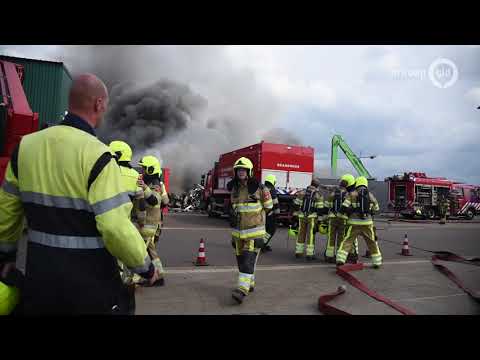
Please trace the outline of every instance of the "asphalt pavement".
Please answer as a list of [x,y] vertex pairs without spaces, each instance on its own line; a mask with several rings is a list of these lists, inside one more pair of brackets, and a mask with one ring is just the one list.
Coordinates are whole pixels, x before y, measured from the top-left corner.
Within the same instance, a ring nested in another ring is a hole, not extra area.
[[[294,239],[288,239],[286,228],[279,228],[271,244],[273,251],[261,255],[257,267],[255,292],[248,296],[241,306],[233,302],[230,294],[236,283],[238,270],[230,238],[230,229],[225,219],[210,218],[202,214],[178,214],[167,215],[158,249],[167,272],[165,286],[157,288],[141,288],[137,290],[137,314],[292,314],[322,315],[317,308],[318,296],[335,291],[339,285],[346,284],[348,292],[332,301],[332,305],[354,314],[399,315],[397,311],[371,298],[348,284],[335,273],[335,266],[325,263],[322,256],[325,246],[325,236],[317,234],[317,260],[310,262],[294,257]],[[430,261],[433,251],[449,251],[465,257],[480,257],[480,223],[449,223],[445,224],[390,222],[384,219],[377,221],[377,232],[385,266],[378,270],[369,267],[369,259],[361,258],[367,268],[352,274],[370,288],[419,314],[480,314],[480,305],[444,275],[434,268]],[[480,267],[471,265],[448,262],[448,266],[472,289],[480,292]],[[201,237],[205,242],[208,267],[194,267]],[[405,257],[400,254],[405,234],[408,238],[412,256]],[[360,240],[360,255],[364,254],[366,249],[364,241]]]

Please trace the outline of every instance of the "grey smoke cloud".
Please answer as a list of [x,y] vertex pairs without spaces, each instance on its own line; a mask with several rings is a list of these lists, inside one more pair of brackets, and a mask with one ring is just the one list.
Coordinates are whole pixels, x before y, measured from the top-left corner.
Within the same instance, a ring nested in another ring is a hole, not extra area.
[[291,145],[304,145],[301,139],[293,133],[282,128],[274,128],[264,133],[262,138],[267,142],[280,143],[285,143]]
[[186,129],[195,118],[196,113],[207,106],[207,101],[202,97],[196,94],[187,86],[168,80],[160,80],[152,85],[138,89],[130,83],[114,85],[111,92],[110,109],[98,134],[106,143],[115,140],[122,140],[132,145],[136,151],[143,151],[170,136],[182,130]]
[[[221,153],[258,142],[269,132],[281,112],[282,104],[270,91],[259,84],[251,71],[233,68],[223,46],[63,46],[58,48],[58,60],[65,62],[73,74],[84,72],[92,72],[101,78],[110,90],[110,109],[98,134],[106,144],[113,140],[123,140],[129,143],[134,151],[134,162],[138,161],[140,157],[149,154],[159,157],[162,161],[162,166],[171,168],[171,191],[177,192],[182,191],[199,181],[202,173],[208,171]],[[268,136],[278,142],[288,143],[292,138],[286,131],[277,129]]]

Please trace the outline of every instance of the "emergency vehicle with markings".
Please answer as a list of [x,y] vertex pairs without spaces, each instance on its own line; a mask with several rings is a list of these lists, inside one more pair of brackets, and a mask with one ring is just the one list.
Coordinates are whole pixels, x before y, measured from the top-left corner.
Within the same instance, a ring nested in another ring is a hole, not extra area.
[[425,173],[415,172],[409,172],[402,175],[396,175],[386,178],[388,189],[389,209],[394,211],[407,218],[412,218],[419,216],[424,219],[434,219],[440,217],[439,204],[441,197],[450,195],[450,212],[447,216],[461,217],[471,220],[475,215],[480,214],[480,186],[464,184],[452,181],[442,177],[428,177]]
[[205,188],[203,195],[203,207],[211,217],[219,217],[223,215],[230,215],[230,194],[227,188],[227,184],[234,177],[233,164],[239,157],[248,157],[254,165],[254,176],[258,181],[263,183],[267,175],[271,174],[275,175],[277,180],[275,187],[278,193],[280,209],[279,223],[290,224],[292,217],[292,209],[294,196],[296,192],[307,187],[312,181],[314,169],[314,151],[313,147],[271,143],[263,141],[262,142],[239,149],[220,155],[219,159],[207,174],[202,175],[202,184]]

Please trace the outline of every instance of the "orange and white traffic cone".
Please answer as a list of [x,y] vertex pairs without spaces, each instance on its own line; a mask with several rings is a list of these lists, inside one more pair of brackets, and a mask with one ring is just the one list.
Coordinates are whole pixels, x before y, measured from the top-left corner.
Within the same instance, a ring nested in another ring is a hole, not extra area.
[[205,244],[203,238],[201,238],[200,243],[199,251],[195,264],[197,266],[208,266],[208,264],[206,260],[205,251]]
[[408,234],[405,234],[405,238],[403,243],[403,247],[401,252],[400,255],[407,256],[412,256],[412,254],[410,252],[409,245],[409,241],[407,235]]

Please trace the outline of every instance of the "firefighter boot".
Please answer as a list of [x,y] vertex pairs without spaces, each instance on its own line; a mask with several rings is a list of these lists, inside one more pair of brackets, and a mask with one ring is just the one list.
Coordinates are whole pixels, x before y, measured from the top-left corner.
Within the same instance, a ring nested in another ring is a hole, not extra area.
[[347,259],[347,263],[353,264],[357,264],[358,260],[358,255],[355,253],[349,253]]
[[324,255],[324,260],[327,264],[328,263],[334,264],[335,262],[335,254],[332,255],[334,256],[327,256],[327,251],[326,249],[323,255]]
[[163,277],[161,278],[154,282],[156,283],[152,284],[152,286],[156,287],[160,287],[165,285],[165,280]]
[[262,249],[261,251],[264,252],[271,252],[272,250],[272,249],[269,245],[265,245]]
[[234,289],[232,292],[232,297],[238,304],[242,304],[244,299],[246,295],[240,290],[238,289]]
[[[145,279],[141,279],[139,283],[137,283],[141,286],[146,287],[160,287],[165,285],[165,280],[163,276],[158,279],[152,284],[150,285],[149,281]],[[158,272],[158,268],[154,271]]]

